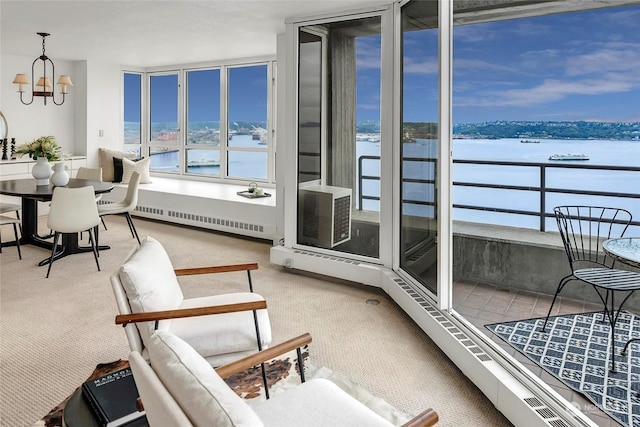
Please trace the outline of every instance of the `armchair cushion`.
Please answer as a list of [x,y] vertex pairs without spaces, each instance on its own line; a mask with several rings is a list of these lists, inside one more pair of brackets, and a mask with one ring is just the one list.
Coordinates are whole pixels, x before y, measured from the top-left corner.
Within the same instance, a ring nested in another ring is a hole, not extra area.
[[331,381],[323,378],[315,378],[290,389],[254,406],[254,411],[266,427],[296,427],[303,424],[308,427],[343,426],[392,427],[392,424],[354,398]]
[[193,424],[199,426],[251,426],[256,427],[264,426],[254,411],[238,396],[227,385],[219,376],[208,362],[204,359],[189,345],[179,338],[172,334],[164,331],[158,331],[150,336],[148,349],[151,366],[167,389]]
[[[120,268],[119,277],[128,299],[132,312],[136,313],[178,309],[182,303],[184,298],[173,267],[168,255],[160,243],[149,235],[142,243],[140,247]],[[146,347],[148,338],[153,331],[154,325],[152,321],[137,324],[142,339]],[[169,327],[171,321],[164,321],[159,324],[160,329],[165,329]]]
[[[230,313],[215,316],[215,321],[211,321],[211,316],[193,317],[173,320],[166,329],[185,341],[214,366],[221,366],[257,351],[256,334],[253,317],[253,312],[249,311]],[[262,296],[255,293],[242,292],[238,293],[223,294],[189,299],[184,299],[179,308],[190,308],[251,302],[265,300]],[[270,322],[267,310],[256,310],[262,346],[266,348],[272,340]]]
[[193,425],[164,386],[156,374],[149,365],[147,361],[136,351],[132,351],[129,356],[129,361],[136,385],[140,395],[144,397],[143,405],[149,425],[167,427],[192,427]]

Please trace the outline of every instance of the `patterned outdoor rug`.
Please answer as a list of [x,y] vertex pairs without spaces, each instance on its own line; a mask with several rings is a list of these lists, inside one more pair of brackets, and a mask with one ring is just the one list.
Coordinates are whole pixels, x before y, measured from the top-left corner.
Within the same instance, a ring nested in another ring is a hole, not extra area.
[[[371,395],[368,391],[349,380],[346,376],[334,372],[324,367],[316,368],[308,360],[309,356],[308,347],[302,348],[302,355],[306,380],[314,378],[325,378],[330,380],[394,425],[400,425],[409,420],[411,416],[395,408],[383,399]],[[297,360],[297,354],[295,350],[279,357],[266,362],[267,380],[271,397],[301,383]],[[232,389],[250,405],[257,403],[266,399],[262,374],[260,367],[256,367],[230,377],[225,380]],[[62,413],[67,402],[71,396],[69,396],[31,427],[62,427]],[[93,379],[128,366],[128,360],[120,360],[108,363],[99,364],[87,380]]]
[[620,354],[627,340],[631,338],[640,338],[640,318],[624,310],[618,319],[615,332],[616,352],[616,373],[610,372],[610,327],[608,322],[601,322],[602,317],[601,312],[576,314],[550,317],[545,333],[541,332],[545,318],[538,318],[485,325],[488,329],[571,388],[583,394],[596,405],[621,424],[636,427],[640,427],[640,398],[637,393],[640,386],[640,342],[635,342],[629,346],[626,357]]

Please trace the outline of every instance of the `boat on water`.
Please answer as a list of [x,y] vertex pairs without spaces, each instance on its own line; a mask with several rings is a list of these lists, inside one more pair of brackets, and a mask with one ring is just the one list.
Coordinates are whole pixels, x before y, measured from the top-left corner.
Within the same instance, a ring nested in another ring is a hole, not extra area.
[[202,159],[198,160],[192,160],[187,162],[187,167],[197,167],[216,166],[220,166],[220,162],[216,160],[211,160]]
[[540,143],[540,141],[538,140],[521,140],[520,143]]
[[589,156],[582,154],[554,154],[549,157],[549,160],[573,160],[584,161],[589,160]]

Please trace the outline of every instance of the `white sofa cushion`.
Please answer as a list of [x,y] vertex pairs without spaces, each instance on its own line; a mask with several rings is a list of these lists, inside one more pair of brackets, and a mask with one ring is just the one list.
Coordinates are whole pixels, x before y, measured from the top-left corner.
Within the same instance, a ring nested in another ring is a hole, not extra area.
[[[127,296],[132,313],[136,313],[178,309],[182,303],[184,298],[173,267],[168,255],[160,243],[148,235],[143,241],[140,247],[119,269],[119,277]],[[142,339],[146,347],[148,338],[153,332],[155,322],[136,323]],[[159,321],[159,329],[165,329],[169,327],[171,320]]]
[[317,378],[306,382],[284,392],[276,395],[270,399],[253,406],[254,411],[266,427],[297,427],[303,425],[307,427],[353,427],[357,426],[378,427],[394,427],[392,424],[351,396],[329,380],[321,378]]
[[114,182],[114,174],[115,170],[113,162],[113,158],[135,158],[137,154],[133,153],[126,153],[122,151],[114,150],[106,148],[99,148],[99,162],[102,169],[102,181],[107,182]]
[[171,395],[182,409],[185,414],[195,426],[237,426],[258,427],[263,425],[259,418],[246,402],[236,395],[218,375],[209,363],[205,360],[190,346],[185,342],[171,333],[163,331],[158,331],[150,337],[148,349],[151,366]]
[[142,159],[135,161],[130,160],[126,158],[122,158],[123,166],[122,184],[128,183],[131,179],[133,172],[138,172],[140,175],[140,184],[152,183],[150,176],[150,166],[151,158],[147,157]]

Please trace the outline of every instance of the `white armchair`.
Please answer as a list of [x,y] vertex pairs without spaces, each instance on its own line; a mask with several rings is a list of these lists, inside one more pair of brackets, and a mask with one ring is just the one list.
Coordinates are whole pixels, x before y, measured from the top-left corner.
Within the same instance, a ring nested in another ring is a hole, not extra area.
[[[149,338],[156,329],[171,332],[188,343],[213,366],[224,365],[268,346],[271,341],[271,328],[264,298],[252,290],[250,271],[258,268],[258,264],[244,264],[181,269],[174,269],[168,255],[160,243],[151,237],[145,237],[140,247],[135,248],[123,264],[110,278],[120,315],[116,316],[116,323],[124,325],[131,350],[136,351],[146,358]],[[184,298],[177,276],[247,271],[251,292],[238,292],[194,298]]]
[[[392,427],[392,424],[328,380],[324,379],[313,379],[283,392],[268,400],[250,406],[227,386],[223,378],[312,342],[311,336],[306,334],[215,370],[189,345],[173,334],[163,331],[158,331],[149,338],[149,353],[150,365],[136,351],[130,354],[129,361],[150,427],[227,426],[264,427],[315,427],[349,427],[356,426],[379,427]],[[434,425],[438,420],[437,412],[429,408],[402,427],[417,427]]]

